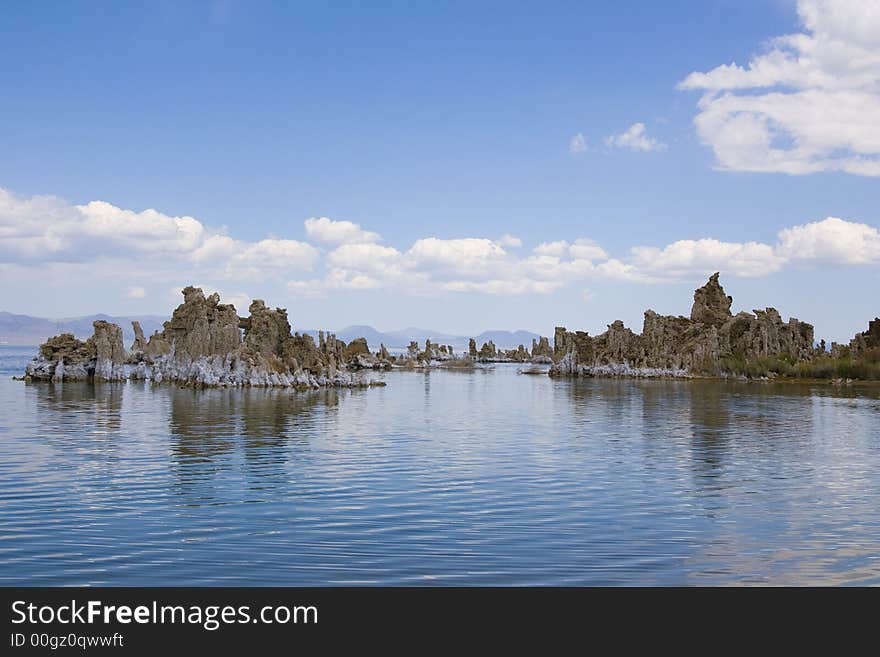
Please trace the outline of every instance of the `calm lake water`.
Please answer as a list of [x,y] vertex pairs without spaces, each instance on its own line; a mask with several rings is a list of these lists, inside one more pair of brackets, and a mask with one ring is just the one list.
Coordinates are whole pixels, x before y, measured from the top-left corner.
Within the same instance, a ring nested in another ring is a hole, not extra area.
[[36,350],[0,346],[0,585],[324,585],[347,584],[431,585],[732,584],[880,584],[880,389],[782,384],[615,380],[564,381],[516,374],[516,367],[497,366],[472,372],[386,373],[387,387],[352,391],[192,390],[162,385],[30,385],[9,379]]

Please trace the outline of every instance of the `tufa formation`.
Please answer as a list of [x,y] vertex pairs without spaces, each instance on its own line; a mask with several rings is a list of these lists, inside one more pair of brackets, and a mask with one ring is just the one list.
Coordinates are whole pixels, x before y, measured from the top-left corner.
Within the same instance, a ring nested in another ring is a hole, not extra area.
[[819,352],[814,345],[813,326],[793,318],[784,322],[774,307],[731,315],[732,298],[725,293],[715,272],[704,286],[696,290],[690,317],[663,316],[651,310],[645,312],[642,334],[636,334],[619,320],[608,325],[608,331],[594,337],[580,331],[571,332],[562,327],[555,328],[552,375],[586,376],[595,375],[680,376],[691,374],[725,375],[727,363],[732,359],[751,361],[766,357],[784,355],[794,361],[809,361]]
[[249,307],[249,318],[239,318],[233,305],[221,303],[217,293],[206,297],[201,289],[189,286],[183,290],[184,301],[174,311],[170,320],[164,323],[163,330],[146,339],[138,322],[133,322],[135,337],[129,353],[123,348],[121,327],[104,321],[94,321],[94,335],[85,342],[68,333],[51,338],[40,347],[39,355],[26,367],[25,379],[59,381],[78,380],[117,381],[129,378],[198,386],[276,386],[302,388],[333,386],[355,387],[374,384],[358,371],[385,366],[383,361],[370,353],[363,337],[347,345],[331,334],[319,336],[319,345],[308,335],[292,334],[286,310],[281,308],[270,309],[262,300],[255,300]]

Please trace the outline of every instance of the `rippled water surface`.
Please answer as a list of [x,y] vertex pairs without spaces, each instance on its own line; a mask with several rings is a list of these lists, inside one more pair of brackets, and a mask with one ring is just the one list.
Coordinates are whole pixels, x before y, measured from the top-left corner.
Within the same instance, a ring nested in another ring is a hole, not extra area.
[[196,390],[149,385],[31,385],[11,380],[34,350],[0,346],[0,584],[229,585],[420,584],[581,584],[880,583],[880,389],[780,384],[613,380],[563,381],[517,374],[515,367],[500,366],[469,372],[388,372],[387,387],[353,391]]

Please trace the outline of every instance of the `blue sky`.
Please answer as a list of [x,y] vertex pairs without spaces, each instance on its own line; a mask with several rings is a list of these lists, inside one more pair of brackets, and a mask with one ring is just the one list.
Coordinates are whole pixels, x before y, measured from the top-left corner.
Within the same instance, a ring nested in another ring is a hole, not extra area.
[[[46,316],[143,312],[165,314],[179,301],[175,289],[194,281],[242,304],[255,297],[288,308],[296,326],[313,327],[368,323],[385,330],[412,325],[469,333],[491,328],[525,328],[549,334],[556,323],[597,332],[617,317],[640,330],[643,309],[686,314],[692,289],[717,269],[738,310],[775,305],[784,313],[815,323],[819,337],[845,340],[880,311],[880,127],[880,9],[876,0],[513,3],[249,3],[229,2],[23,3],[3,7],[0,37],[0,309]],[[799,42],[770,41],[789,33],[802,35]],[[307,232],[305,219],[327,217]]]

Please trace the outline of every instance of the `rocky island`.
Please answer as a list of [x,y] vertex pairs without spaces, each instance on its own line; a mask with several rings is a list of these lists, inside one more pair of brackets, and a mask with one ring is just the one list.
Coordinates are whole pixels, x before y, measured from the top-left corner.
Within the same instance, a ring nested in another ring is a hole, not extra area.
[[60,381],[78,380],[117,381],[128,379],[172,382],[197,386],[275,386],[301,388],[368,386],[374,384],[361,370],[381,366],[381,362],[370,354],[365,342],[354,341],[347,345],[330,334],[321,333],[317,345],[311,335],[292,333],[286,310],[281,308],[270,309],[259,299],[250,304],[248,318],[239,318],[233,305],[220,303],[219,294],[205,296],[201,288],[187,287],[183,291],[184,300],[161,330],[146,339],[138,322],[133,322],[135,338],[129,352],[123,348],[121,327],[105,321],[94,321],[94,336],[82,342],[69,333],[51,338],[40,347],[39,355],[26,367],[25,379]]
[[814,326],[794,318],[784,321],[774,307],[731,314],[732,297],[727,295],[719,282],[719,273],[714,273],[706,284],[695,291],[690,316],[662,316],[652,310],[645,311],[642,333],[636,334],[618,319],[603,333],[594,337],[583,331],[569,331],[564,327],[555,328],[552,376],[637,376],[641,377],[738,376],[749,378],[787,376],[806,378],[880,378],[880,320],[871,321],[867,332],[858,334],[848,346],[833,345],[829,354],[824,341],[814,344]]

